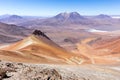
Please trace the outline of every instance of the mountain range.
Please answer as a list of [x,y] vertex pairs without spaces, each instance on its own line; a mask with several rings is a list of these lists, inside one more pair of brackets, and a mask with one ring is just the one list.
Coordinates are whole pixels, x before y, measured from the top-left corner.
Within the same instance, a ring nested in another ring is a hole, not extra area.
[[82,29],[91,28],[103,30],[107,30],[109,31],[116,30],[120,29],[119,24],[120,26],[120,21],[119,19],[115,19],[107,15],[102,14],[95,16],[89,17],[83,16],[76,12],[66,13],[66,12],[64,13],[60,13],[57,15],[52,17],[41,19],[36,19],[29,21],[27,21],[22,23],[16,24],[19,25],[24,26],[28,28],[31,28],[40,29],[40,27],[68,27],[68,26],[72,28],[74,26],[77,28],[81,28],[81,26],[84,26],[84,28]]
[[41,19],[34,20],[28,21],[27,22],[18,24],[18,25],[25,26],[31,28],[37,28],[45,26],[46,27],[50,27],[48,26],[53,27],[58,27],[63,26],[63,27],[67,26],[78,25],[87,25],[92,24],[91,20],[88,19],[80,15],[80,14],[76,12],[73,12],[69,13],[61,13],[55,16],[49,18]]
[[103,14],[102,14],[95,16],[88,16],[90,17],[80,15],[79,13],[75,12],[68,13],[64,12],[65,13],[60,13],[52,17],[41,18],[39,17],[28,17],[15,15],[11,15],[4,17],[0,18],[0,22],[6,23],[9,24],[13,24],[26,27],[26,28],[30,28],[39,29],[42,27],[68,27],[68,25],[71,29],[73,25],[74,26],[77,28],[81,28],[81,26],[84,26],[84,30],[86,28],[91,28],[103,30],[107,30],[109,31],[116,30],[120,29],[119,24],[120,26],[120,19],[116,19],[111,17],[111,16]]

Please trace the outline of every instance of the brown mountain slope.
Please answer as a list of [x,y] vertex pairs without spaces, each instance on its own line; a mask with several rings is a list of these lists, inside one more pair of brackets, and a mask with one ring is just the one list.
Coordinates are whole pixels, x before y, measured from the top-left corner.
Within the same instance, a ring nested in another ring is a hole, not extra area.
[[26,36],[28,36],[30,33],[31,32],[30,29],[25,28],[25,27],[13,25],[11,25],[3,23],[0,22],[0,43],[5,43],[14,42],[20,40]]
[[[96,38],[91,38],[93,39],[89,39],[83,40],[79,45],[78,43],[78,47],[79,53],[83,55],[88,57],[92,62],[92,63],[96,63],[96,64],[100,63],[105,64],[112,64],[119,63],[120,61],[120,38],[111,39],[107,40],[109,39],[105,40],[104,38],[104,40],[100,39],[101,40],[96,41]],[[92,40],[92,44],[90,44],[91,42]],[[96,42],[93,42],[94,41]]]
[[103,50],[107,53],[103,55],[107,56],[106,55],[117,57],[119,58],[120,56],[120,37],[114,37],[116,38],[107,39],[109,40],[100,41],[92,45],[92,47],[96,50]]
[[1,47],[0,54],[0,59],[4,60],[8,60],[18,62],[23,62],[38,63],[47,63],[62,64],[81,64],[83,61],[81,57],[76,54],[71,53],[65,50],[53,42],[49,39],[48,40],[45,36],[37,35],[34,34],[28,37],[23,40],[13,44]]

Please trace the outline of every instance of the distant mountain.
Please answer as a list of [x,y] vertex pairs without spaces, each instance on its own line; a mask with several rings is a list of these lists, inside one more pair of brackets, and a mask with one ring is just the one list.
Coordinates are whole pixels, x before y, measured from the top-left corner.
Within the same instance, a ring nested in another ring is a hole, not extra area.
[[111,16],[105,15],[106,14],[101,14],[96,16],[93,18],[104,19],[111,19]]
[[11,15],[0,19],[0,23],[1,22],[9,24],[14,24],[20,21],[24,20],[21,16],[15,15]]
[[1,16],[0,21],[1,22],[9,24],[16,24],[28,21],[32,19],[33,18],[27,18],[22,16],[14,15],[7,15],[9,16],[5,15],[7,16]]
[[61,13],[53,17],[55,19],[61,21],[61,23],[65,24],[69,24],[67,23],[72,24],[88,24],[89,23],[87,18],[84,17],[79,14],[80,13],[74,12],[70,12],[72,13]]
[[72,19],[70,20],[74,19],[72,20],[81,19],[86,19],[78,13],[76,12],[67,13],[65,12],[66,13],[61,13],[55,16],[54,17],[54,18],[59,19],[65,20],[68,19]]
[[12,15],[8,18],[13,19],[22,19],[23,17],[16,15]]
[[7,43],[17,41],[30,34],[30,30],[26,28],[21,26],[11,25],[3,23],[0,22],[0,43]]
[[42,26],[63,26],[76,25],[80,25],[78,24],[83,25],[87,25],[93,22],[90,21],[90,20],[80,15],[80,14],[76,12],[72,12],[70,13],[61,13],[57,15],[50,18],[43,19],[39,19],[31,21],[25,22],[26,23],[21,23],[20,25],[29,27],[33,28],[34,27],[38,27],[38,28]]
[[94,16],[88,19],[92,19],[90,20],[94,22],[94,25],[90,25],[93,27],[90,27],[96,29],[100,30],[107,31],[120,30],[119,24],[120,26],[120,21],[117,19],[111,17],[111,16],[103,14],[99,14],[101,15]]

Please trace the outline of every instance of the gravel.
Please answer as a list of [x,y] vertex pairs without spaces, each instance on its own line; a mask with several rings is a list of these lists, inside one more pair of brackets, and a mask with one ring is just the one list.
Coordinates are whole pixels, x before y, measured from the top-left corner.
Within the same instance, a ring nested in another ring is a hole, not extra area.
[[[45,64],[30,64],[22,63],[18,63],[2,61],[0,63],[0,69],[2,70],[6,70],[6,73],[3,74],[8,76],[6,77],[2,77],[2,79],[0,79],[1,80],[120,80],[120,71],[118,71],[114,69],[111,68],[111,66],[106,66],[90,65],[61,65]],[[116,67],[120,68],[119,66]]]

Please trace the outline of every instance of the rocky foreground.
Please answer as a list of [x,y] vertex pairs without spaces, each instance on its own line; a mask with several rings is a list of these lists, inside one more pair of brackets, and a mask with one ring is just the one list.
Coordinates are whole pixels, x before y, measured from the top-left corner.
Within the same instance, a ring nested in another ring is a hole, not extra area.
[[21,63],[17,63],[1,61],[0,64],[0,80],[120,80],[120,66],[115,67],[113,66],[109,66],[93,65],[82,65],[78,66],[74,65],[75,66],[69,65],[60,65],[38,64],[31,64]]

